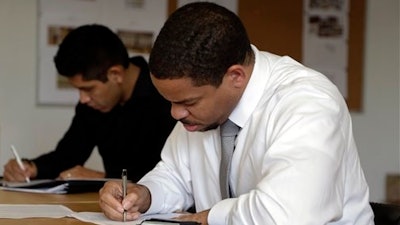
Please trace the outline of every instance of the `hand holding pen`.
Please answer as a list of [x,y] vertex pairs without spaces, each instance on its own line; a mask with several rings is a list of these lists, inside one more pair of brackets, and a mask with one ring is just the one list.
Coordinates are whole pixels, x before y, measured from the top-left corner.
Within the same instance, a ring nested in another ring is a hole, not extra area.
[[[125,214],[125,220],[130,221],[138,219],[141,215],[149,209],[151,204],[151,197],[150,190],[145,186],[140,184],[134,183],[127,181],[124,187],[124,175],[122,175],[122,180],[117,180],[107,181],[104,185],[99,192],[99,204],[105,216],[113,220],[123,220]],[[122,173],[126,175],[128,174]],[[124,193],[126,196],[124,197]]]
[[[13,145],[11,145],[11,150],[14,155],[15,158],[21,170],[25,171],[26,169],[18,153]],[[30,178],[27,176],[25,176],[26,183],[27,182],[29,183],[30,182]]]

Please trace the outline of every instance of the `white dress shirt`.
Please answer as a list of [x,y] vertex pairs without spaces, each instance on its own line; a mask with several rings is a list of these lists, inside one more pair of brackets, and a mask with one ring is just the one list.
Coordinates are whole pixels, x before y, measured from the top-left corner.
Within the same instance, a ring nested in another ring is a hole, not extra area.
[[252,46],[256,59],[251,78],[239,103],[228,118],[241,127],[231,165],[230,184],[235,198],[221,200],[219,184],[220,144],[219,128],[205,132],[189,132],[178,122],[167,140],[162,152],[162,161],[139,182],[149,187],[152,197],[152,204],[147,213],[165,213],[189,208],[194,202],[197,212],[211,209],[208,218],[209,225],[248,225],[252,224],[263,225],[277,224],[282,225],[373,225],[373,213],[369,204],[369,190],[360,163],[356,145],[353,137],[351,119],[345,102],[338,90],[325,76],[300,64],[287,56],[281,57],[267,52],[263,52]]

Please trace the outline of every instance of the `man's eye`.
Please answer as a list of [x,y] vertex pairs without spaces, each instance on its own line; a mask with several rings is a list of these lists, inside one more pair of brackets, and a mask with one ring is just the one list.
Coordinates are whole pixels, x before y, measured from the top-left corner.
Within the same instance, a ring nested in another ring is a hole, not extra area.
[[186,106],[192,106],[196,104],[196,102],[189,102],[184,104]]
[[89,93],[94,89],[90,88],[82,88],[81,90],[84,92]]

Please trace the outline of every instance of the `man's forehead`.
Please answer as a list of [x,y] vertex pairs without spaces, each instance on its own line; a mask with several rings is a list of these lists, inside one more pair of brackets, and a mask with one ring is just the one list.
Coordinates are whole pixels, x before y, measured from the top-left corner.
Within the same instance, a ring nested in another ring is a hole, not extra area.
[[73,85],[78,88],[85,88],[92,87],[98,84],[98,83],[102,83],[98,80],[83,80],[83,79],[82,75],[78,74],[74,76],[68,78],[68,81]]

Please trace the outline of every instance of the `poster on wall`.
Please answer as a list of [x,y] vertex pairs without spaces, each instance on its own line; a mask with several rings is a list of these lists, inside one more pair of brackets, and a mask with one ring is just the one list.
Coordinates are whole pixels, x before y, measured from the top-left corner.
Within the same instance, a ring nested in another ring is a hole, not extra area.
[[349,0],[304,0],[303,27],[303,62],[304,64],[321,72],[327,76],[337,86],[344,97],[347,98],[348,94],[348,75],[347,71],[348,67],[348,57],[349,11]]
[[38,89],[37,97],[39,105],[75,105],[78,101],[78,91],[69,85],[66,79],[58,74],[53,63],[53,58],[56,53],[58,46],[69,31],[81,25],[95,23],[105,25],[118,34],[126,46],[130,55],[141,55],[148,59],[151,48],[158,33],[167,17],[168,4],[168,0],[67,0],[39,0],[38,36]]

